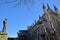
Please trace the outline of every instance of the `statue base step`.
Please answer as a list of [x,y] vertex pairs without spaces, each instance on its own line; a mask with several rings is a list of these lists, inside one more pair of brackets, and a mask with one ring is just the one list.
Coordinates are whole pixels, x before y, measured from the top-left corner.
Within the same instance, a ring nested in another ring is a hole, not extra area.
[[6,32],[0,32],[0,40],[8,40],[8,36]]

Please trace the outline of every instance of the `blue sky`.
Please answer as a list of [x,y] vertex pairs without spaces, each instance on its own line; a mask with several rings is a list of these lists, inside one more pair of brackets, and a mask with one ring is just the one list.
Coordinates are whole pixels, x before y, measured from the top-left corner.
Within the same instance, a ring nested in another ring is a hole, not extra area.
[[59,9],[60,9],[59,5],[60,6],[59,2],[60,4],[60,0],[42,0],[44,1],[40,0],[36,0],[34,5],[32,6],[28,4],[27,5],[15,6],[17,7],[13,6],[17,3],[4,4],[0,4],[0,30],[2,30],[3,24],[4,23],[2,23],[5,18],[9,19],[8,20],[7,28],[7,32],[9,37],[16,37],[17,36],[17,32],[20,30],[27,30],[27,26],[32,24],[32,22],[33,24],[35,19],[38,20],[39,15],[42,16],[44,12],[43,13],[42,5],[42,1],[46,6],[47,2],[51,8],[51,9],[55,10],[53,8],[53,4],[55,4],[58,8]]

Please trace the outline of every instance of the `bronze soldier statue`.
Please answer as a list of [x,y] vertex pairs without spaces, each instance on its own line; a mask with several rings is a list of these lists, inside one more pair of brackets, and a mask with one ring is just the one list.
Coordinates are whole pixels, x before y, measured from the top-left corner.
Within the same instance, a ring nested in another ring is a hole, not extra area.
[[2,32],[6,32],[7,20],[6,18],[3,22],[3,27]]

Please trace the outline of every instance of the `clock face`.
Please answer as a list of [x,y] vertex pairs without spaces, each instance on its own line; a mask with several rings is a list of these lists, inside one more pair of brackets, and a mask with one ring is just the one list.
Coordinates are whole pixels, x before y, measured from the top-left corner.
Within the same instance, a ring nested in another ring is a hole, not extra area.
[[0,40],[4,40],[4,36],[0,36]]

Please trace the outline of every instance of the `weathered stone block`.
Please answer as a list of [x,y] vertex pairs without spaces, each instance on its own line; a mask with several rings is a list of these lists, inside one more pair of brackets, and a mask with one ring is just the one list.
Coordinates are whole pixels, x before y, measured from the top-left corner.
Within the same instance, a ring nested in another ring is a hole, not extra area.
[[8,40],[8,36],[6,32],[0,32],[0,40]]

